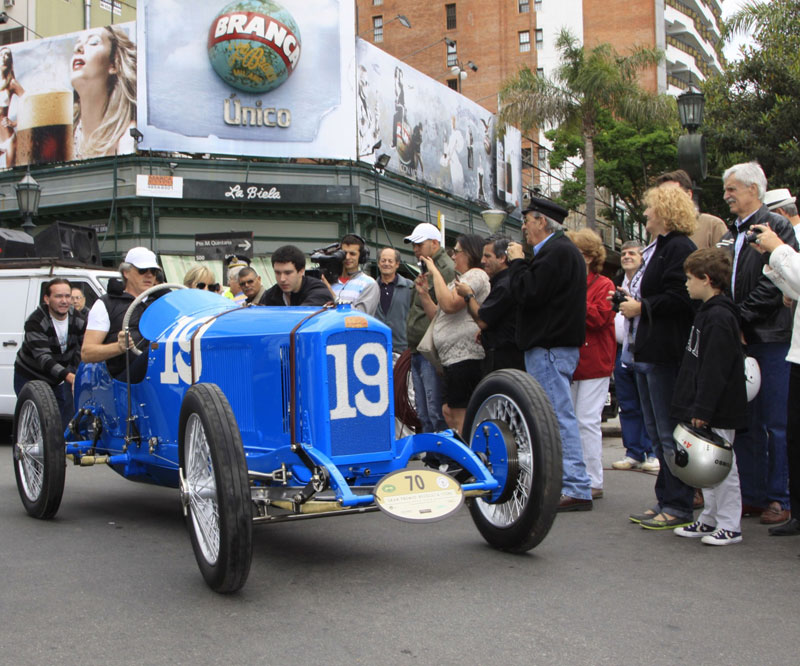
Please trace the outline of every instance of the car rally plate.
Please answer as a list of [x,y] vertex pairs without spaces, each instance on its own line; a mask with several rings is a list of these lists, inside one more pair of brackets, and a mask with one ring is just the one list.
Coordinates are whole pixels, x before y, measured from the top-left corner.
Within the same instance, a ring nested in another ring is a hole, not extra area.
[[429,469],[412,469],[406,468],[389,474],[381,479],[375,488],[374,497],[379,508],[392,517],[409,522],[425,522],[441,520],[455,512],[464,502],[464,494],[459,483],[448,475]]

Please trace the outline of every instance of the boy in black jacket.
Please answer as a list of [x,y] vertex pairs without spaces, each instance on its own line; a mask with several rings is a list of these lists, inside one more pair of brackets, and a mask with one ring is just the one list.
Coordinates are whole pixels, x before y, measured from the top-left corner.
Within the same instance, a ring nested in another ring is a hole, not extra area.
[[[712,248],[694,251],[684,262],[687,289],[691,298],[704,301],[694,320],[676,383],[670,416],[698,428],[706,426],[732,444],[736,429],[745,426],[747,401],[744,371],[744,360],[736,305],[722,291],[731,279],[731,259],[723,250]],[[721,483],[712,488],[704,488],[705,508],[695,523],[674,529],[676,536],[699,537],[706,545],[728,545],[741,542],[741,497],[738,471],[734,457],[730,473]]]

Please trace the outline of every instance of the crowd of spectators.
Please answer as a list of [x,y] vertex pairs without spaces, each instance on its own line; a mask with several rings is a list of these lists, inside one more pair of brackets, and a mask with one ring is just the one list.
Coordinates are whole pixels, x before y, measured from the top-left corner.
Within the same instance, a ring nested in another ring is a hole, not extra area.
[[[691,180],[682,170],[661,175],[645,196],[648,242],[626,241],[620,251],[621,270],[613,281],[604,275],[606,252],[601,237],[590,228],[566,232],[563,223],[568,211],[551,201],[534,197],[523,211],[523,234],[531,252],[526,259],[523,245],[504,236],[459,235],[449,256],[438,227],[420,223],[404,241],[412,247],[421,271],[414,282],[398,274],[402,259],[396,248],[383,248],[378,257],[378,281],[363,272],[370,253],[362,236],[347,233],[339,243],[342,271],[331,279],[306,274],[306,256],[293,244],[277,248],[271,258],[276,284],[267,290],[255,269],[237,258],[226,268],[227,288],[223,289],[207,266],[193,265],[183,278],[185,287],[216,292],[245,306],[323,305],[343,302],[386,323],[391,329],[395,358],[407,350],[417,412],[423,433],[450,428],[461,434],[470,397],[485,374],[506,367],[529,372],[541,385],[553,406],[560,434],[563,461],[560,511],[589,511],[604,492],[600,419],[613,374],[618,401],[625,456],[611,465],[615,469],[655,472],[654,503],[630,515],[630,520],[652,530],[674,529],[679,536],[701,536],[706,544],[724,545],[741,542],[740,517],[756,514],[775,536],[800,534],[800,422],[790,407],[800,394],[800,341],[795,303],[800,293],[797,206],[787,189],[766,192],[767,181],[758,163],[737,164],[723,173],[724,197],[733,217],[730,225],[698,211],[692,199]],[[82,293],[58,278],[48,285],[43,304],[26,324],[26,339],[16,363],[16,391],[32,378],[43,378],[52,385],[67,418],[77,360],[106,362],[113,376],[124,379],[135,360],[125,353],[140,340],[122,335],[120,318],[134,298],[161,279],[155,255],[145,248],[132,248],[121,265],[119,285],[87,311]],[[707,488],[705,496],[676,476],[674,430],[679,421],[709,428],[734,445],[734,469],[724,487]],[[762,381],[760,393],[744,407],[744,354],[760,364]],[[705,501],[708,506],[696,522],[693,513]]]

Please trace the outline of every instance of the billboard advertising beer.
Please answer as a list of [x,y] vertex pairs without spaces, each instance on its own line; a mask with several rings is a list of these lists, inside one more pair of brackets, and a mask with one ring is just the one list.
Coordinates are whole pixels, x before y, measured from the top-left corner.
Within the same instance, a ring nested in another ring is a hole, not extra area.
[[134,144],[129,132],[136,120],[136,62],[135,23],[127,23],[0,47],[0,168],[30,164],[60,162],[134,152]]
[[138,128],[143,133],[142,149],[250,156],[349,159],[356,158],[354,5],[350,0],[142,0],[138,5],[138,26],[140,51]]

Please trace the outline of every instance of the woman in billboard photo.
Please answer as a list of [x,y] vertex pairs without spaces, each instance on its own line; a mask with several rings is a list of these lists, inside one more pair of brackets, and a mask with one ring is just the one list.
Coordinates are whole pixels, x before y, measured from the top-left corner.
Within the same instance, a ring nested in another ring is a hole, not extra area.
[[136,146],[129,132],[136,122],[136,46],[122,29],[115,26],[107,26],[80,34],[75,42],[70,70],[71,82],[75,92],[74,132],[75,158],[82,159],[119,153],[132,153]]
[[13,56],[11,51],[8,47],[0,48],[0,168],[15,166],[16,143],[15,122],[10,116],[10,108],[12,99],[15,95],[19,98],[24,94],[24,90],[16,78],[13,65]]

